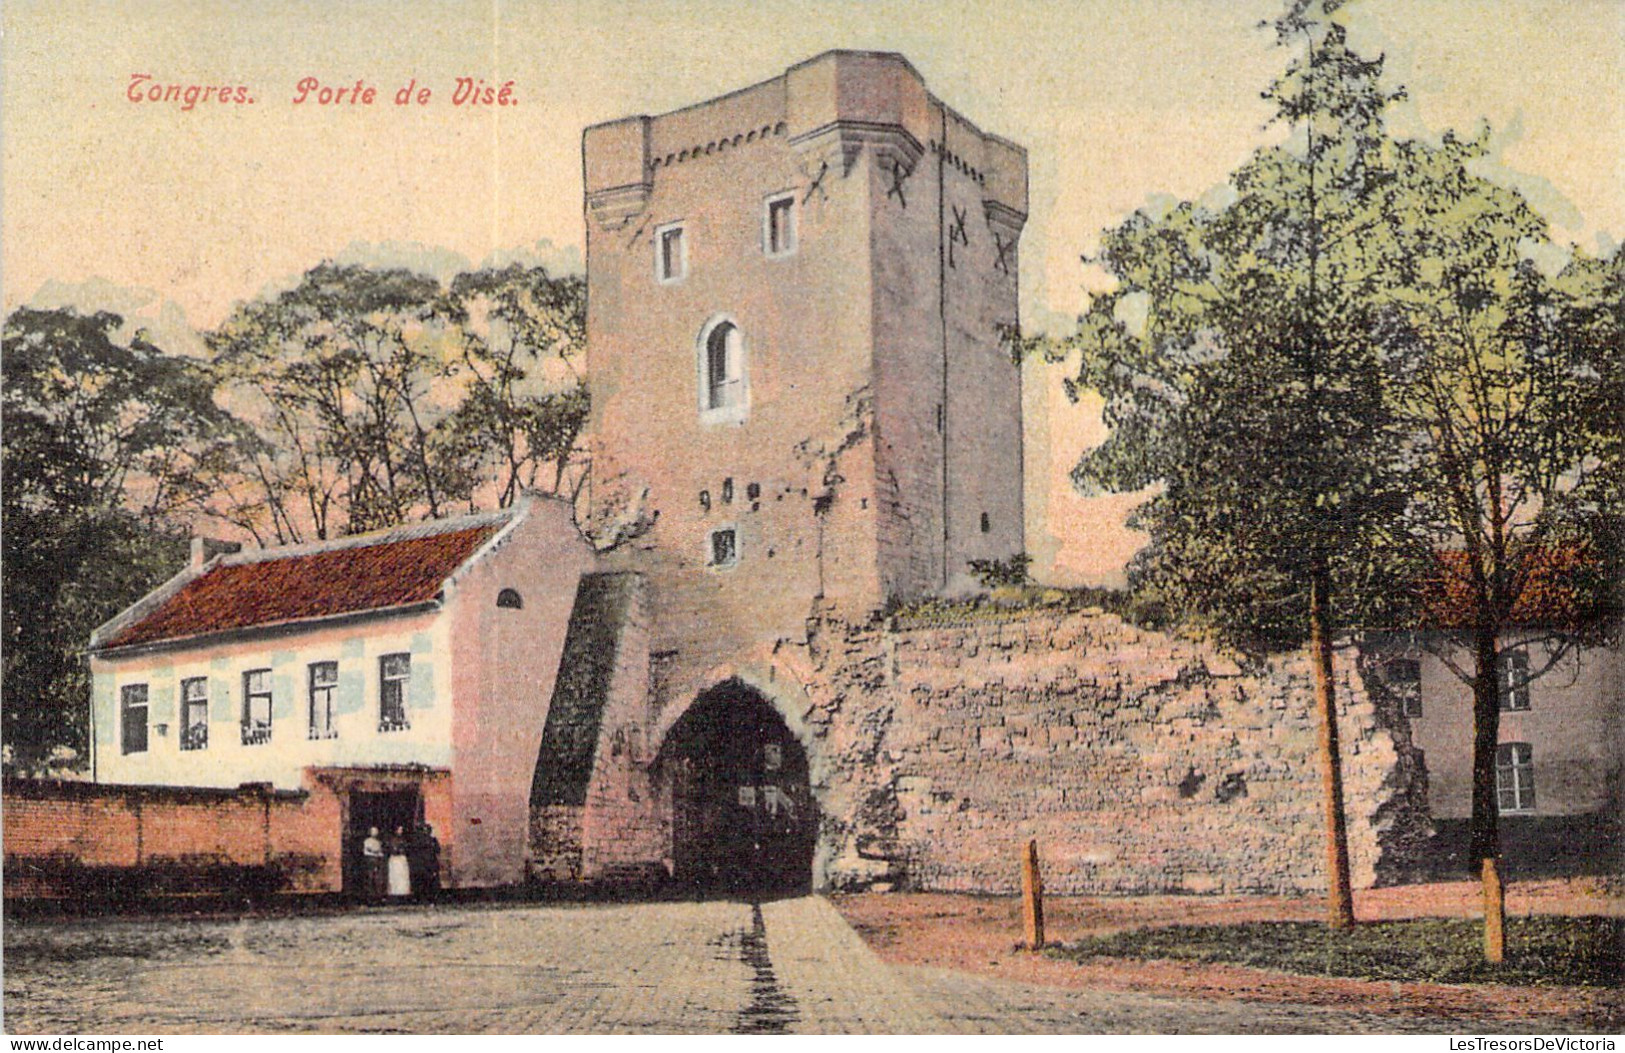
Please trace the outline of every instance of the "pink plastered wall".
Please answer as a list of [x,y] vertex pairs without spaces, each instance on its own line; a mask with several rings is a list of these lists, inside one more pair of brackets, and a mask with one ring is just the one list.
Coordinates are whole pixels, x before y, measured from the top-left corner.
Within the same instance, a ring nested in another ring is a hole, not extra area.
[[[534,496],[529,512],[488,556],[475,562],[455,581],[450,599],[452,688],[456,702],[452,736],[454,781],[449,830],[437,831],[442,841],[456,843],[459,886],[505,885],[522,880],[531,784],[579,578],[593,568],[595,555],[576,530],[568,503]],[[519,592],[521,608],[498,608],[497,597],[504,588]]]

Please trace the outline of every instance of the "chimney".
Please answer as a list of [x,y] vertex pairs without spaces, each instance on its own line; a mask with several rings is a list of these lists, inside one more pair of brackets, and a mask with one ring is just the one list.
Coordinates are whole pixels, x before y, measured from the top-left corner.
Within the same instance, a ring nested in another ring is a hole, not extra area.
[[242,547],[241,543],[206,537],[198,536],[191,539],[190,567],[195,570],[200,569],[211,559],[218,555],[239,552]]

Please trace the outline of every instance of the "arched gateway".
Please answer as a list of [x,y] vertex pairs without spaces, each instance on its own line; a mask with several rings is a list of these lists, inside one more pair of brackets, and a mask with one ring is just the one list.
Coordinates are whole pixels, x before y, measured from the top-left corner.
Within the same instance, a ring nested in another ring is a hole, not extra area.
[[765,697],[739,680],[729,680],[703,694],[672,727],[656,760],[659,776],[671,789],[673,878],[700,891],[783,894],[810,891],[818,819],[805,751]]

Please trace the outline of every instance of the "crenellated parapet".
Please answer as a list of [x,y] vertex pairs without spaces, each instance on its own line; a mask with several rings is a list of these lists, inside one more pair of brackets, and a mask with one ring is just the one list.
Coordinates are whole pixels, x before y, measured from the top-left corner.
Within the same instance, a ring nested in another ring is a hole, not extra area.
[[905,179],[928,154],[981,187],[988,222],[1008,240],[1018,236],[1027,214],[1027,163],[1024,149],[981,130],[934,97],[907,58],[893,53],[830,51],[792,67],[781,76],[713,100],[656,117],[636,116],[593,126],[583,134],[588,213],[599,226],[621,228],[645,210],[656,183],[673,168],[706,164],[766,144],[787,146],[802,156],[805,171],[836,170],[844,178],[862,156],[869,155],[882,171],[898,171]]

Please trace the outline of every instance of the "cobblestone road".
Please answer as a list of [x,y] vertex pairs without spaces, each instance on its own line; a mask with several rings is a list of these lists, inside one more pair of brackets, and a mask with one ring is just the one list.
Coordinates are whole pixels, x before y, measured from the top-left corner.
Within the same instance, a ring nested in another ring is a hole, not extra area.
[[854,1033],[1124,1031],[1391,1031],[1395,1023],[1337,1011],[1033,988],[938,970],[895,968],[881,963],[826,901],[807,898],[761,904],[721,902],[588,906],[480,906],[378,909],[348,913],[213,920],[149,919],[8,922],[5,927],[4,1022],[8,1033],[369,1032],[378,1033],[743,1032]]
[[763,904],[716,902],[567,907],[384,908],[353,913],[225,920],[129,919],[65,922],[12,922],[5,925],[4,1022],[9,1033],[360,1032],[915,1032],[941,1029],[898,976],[871,953],[825,900],[811,898]]

